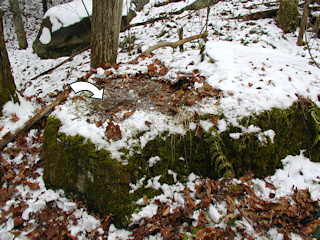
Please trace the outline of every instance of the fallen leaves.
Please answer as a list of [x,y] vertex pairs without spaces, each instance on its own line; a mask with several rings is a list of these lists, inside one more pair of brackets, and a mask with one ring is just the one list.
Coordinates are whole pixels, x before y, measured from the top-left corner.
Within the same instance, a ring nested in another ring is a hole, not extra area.
[[[283,233],[287,240],[292,232],[298,234],[305,239],[309,239],[320,223],[315,214],[320,208],[317,202],[312,201],[310,194],[308,190],[295,190],[293,196],[283,197],[275,201],[271,201],[263,200],[255,194],[254,188],[252,183],[253,175],[249,172],[241,178],[241,183],[236,184],[228,180],[215,180],[207,179],[203,180],[201,184],[196,186],[196,193],[191,195],[191,190],[187,188],[180,192],[186,197],[183,205],[179,207],[172,207],[169,202],[163,203],[157,199],[153,202],[158,205],[158,210],[156,215],[149,219],[143,219],[140,225],[137,225],[132,235],[137,239],[160,233],[163,239],[182,239],[185,235],[180,232],[188,233],[195,239],[221,239],[228,238],[233,239],[237,233],[245,239],[256,239],[256,235],[264,236],[267,231],[272,228],[278,228],[280,233]],[[221,203],[225,200],[227,207],[227,213],[222,220],[227,224],[223,226],[222,224],[213,225],[207,214],[208,207],[217,203]],[[246,220],[254,229],[255,233],[249,231],[236,222]],[[190,228],[191,224],[194,220],[195,212],[199,213],[196,218],[197,222],[196,227]],[[268,183],[266,187],[274,188],[272,184]]]
[[20,119],[15,113],[11,115],[11,120],[14,122],[16,122],[20,120]]
[[108,124],[108,125],[106,129],[106,133],[108,140],[114,140],[112,139],[118,140],[122,138],[122,132],[121,134],[120,126],[113,123],[112,119],[111,119]]
[[[107,89],[108,93],[108,99],[104,99],[105,102],[113,102],[112,106],[115,106],[111,109],[105,109],[105,113],[111,117],[122,111],[133,111],[140,108],[154,109],[159,111],[168,113],[173,115],[177,112],[170,110],[183,106],[191,107],[206,99],[211,99],[216,100],[216,105],[220,104],[219,100],[224,96],[222,91],[220,89],[216,89],[206,82],[206,78],[200,75],[199,71],[195,70],[191,73],[181,73],[173,80],[171,76],[167,76],[169,69],[159,59],[154,59],[153,62],[147,65],[147,72],[142,73],[140,72],[134,75],[111,73],[113,74],[107,73],[105,78],[94,79],[97,87]],[[130,104],[121,104],[124,106],[118,107],[120,106],[117,102],[131,97]],[[128,96],[128,91],[131,94]],[[120,120],[125,120],[125,117]]]

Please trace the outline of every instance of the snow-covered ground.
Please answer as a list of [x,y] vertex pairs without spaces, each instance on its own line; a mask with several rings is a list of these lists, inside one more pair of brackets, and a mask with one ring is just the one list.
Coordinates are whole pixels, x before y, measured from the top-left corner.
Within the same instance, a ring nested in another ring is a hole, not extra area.
[[[248,1],[225,0],[211,7],[208,22],[208,41],[198,40],[184,45],[185,51],[181,52],[168,47],[155,50],[152,58],[140,59],[134,65],[127,62],[137,57],[138,45],[144,50],[160,41],[178,41],[177,29],[183,27],[185,37],[198,34],[205,28],[207,9],[182,13],[149,25],[135,27],[121,34],[120,42],[126,37],[135,36],[136,40],[133,53],[120,52],[118,58],[119,68],[111,71],[120,74],[132,74],[149,71],[147,67],[154,59],[158,59],[168,67],[169,71],[163,78],[171,81],[183,73],[191,73],[196,70],[205,77],[210,85],[223,91],[224,95],[221,99],[204,101],[193,105],[188,111],[196,111],[201,114],[212,114],[223,113],[226,118],[218,123],[219,130],[223,132],[228,124],[239,125],[239,121],[242,117],[268,110],[274,107],[283,108],[289,107],[297,99],[297,95],[309,98],[319,105],[320,83],[320,69],[313,65],[306,47],[296,47],[297,33],[284,35],[276,25],[274,19],[264,19],[252,21],[237,20],[232,18],[252,12],[267,9],[264,3],[273,1],[254,0]],[[45,187],[42,177],[41,153],[24,150],[17,141],[9,144],[2,154],[5,169],[14,170],[4,183],[3,188],[15,189],[1,205],[0,239],[27,239],[26,235],[40,227],[35,219],[51,204],[67,216],[65,221],[71,234],[79,239],[102,238],[105,233],[98,217],[92,215],[80,204],[67,199],[62,190],[54,191]],[[88,73],[90,58],[90,51],[84,52],[49,74],[30,80],[35,76],[65,59],[66,58],[42,60],[32,52],[32,43],[40,26],[41,13],[39,3],[26,1],[24,5],[29,46],[26,50],[18,50],[10,15],[6,12],[5,31],[9,56],[17,88],[21,92],[20,105],[10,102],[5,105],[0,124],[2,137],[8,132],[17,130],[46,103],[52,102],[56,93],[66,89],[69,85]],[[178,132],[186,131],[181,125],[181,121],[154,111],[136,111],[124,121],[117,120],[124,137],[120,140],[109,142],[103,137],[108,121],[98,127],[94,124],[90,124],[79,116],[79,106],[84,113],[87,107],[85,101],[82,106],[72,101],[67,101],[64,105],[57,107],[54,112],[62,121],[61,131],[71,135],[79,134],[89,138],[99,147],[111,150],[115,158],[119,157],[118,151],[136,131],[146,130],[146,120],[151,123],[148,134],[139,142],[130,143],[142,145],[163,131]],[[320,196],[320,163],[313,163],[302,154],[298,156],[288,156],[282,160],[284,168],[277,170],[275,174],[265,179],[255,179],[252,186],[257,196],[268,200],[271,193],[275,194],[274,200],[292,194],[295,189],[309,189],[312,199],[318,203]],[[160,184],[157,177],[147,185],[162,190],[163,194],[154,198],[171,204],[172,209],[185,204],[182,192],[186,185],[192,191],[203,181],[192,173],[187,183],[183,184],[178,182],[174,185]],[[192,1],[186,1],[155,7],[159,0],[151,0],[131,23],[135,23],[159,16],[161,12],[172,12],[187,6]],[[210,205],[208,212],[212,226],[219,226],[219,220],[227,215],[227,204],[223,202],[215,205]],[[151,217],[157,213],[157,205],[150,199],[149,204],[132,216],[132,222],[137,223],[144,217]],[[28,149],[41,148],[42,130],[33,129],[26,138]],[[117,229],[111,224],[108,235],[110,239],[130,239],[131,231]],[[283,234],[273,229],[262,236],[246,225],[255,238],[283,239]],[[16,231],[17,221],[11,209],[15,207],[21,207],[22,226]],[[24,168],[33,169],[37,177],[24,176],[27,182],[21,182],[21,174]],[[94,83],[94,77],[104,77],[104,72],[101,68],[97,74],[90,77],[89,82]],[[313,52],[316,59],[320,58],[320,53],[315,44]],[[205,49],[201,57],[199,44],[205,44]],[[273,183],[277,190],[268,188],[266,183]],[[11,149],[17,148],[20,152],[13,154]],[[3,1],[0,6],[8,6],[7,1]],[[194,217],[195,223],[200,215],[195,213]],[[293,234],[292,239],[299,239],[299,235]],[[151,239],[162,239],[157,234]],[[203,121],[203,127],[211,127]],[[76,93],[70,93],[70,98],[74,97]],[[32,183],[38,184],[33,190]],[[193,87],[200,88],[202,83]],[[249,223],[242,219],[244,225]]]

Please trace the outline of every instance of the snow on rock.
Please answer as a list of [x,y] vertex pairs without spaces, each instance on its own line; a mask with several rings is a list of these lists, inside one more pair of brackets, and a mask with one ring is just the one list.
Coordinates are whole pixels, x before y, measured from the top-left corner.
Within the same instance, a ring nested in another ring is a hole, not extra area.
[[51,41],[51,34],[50,30],[46,27],[43,27],[41,35],[39,39],[39,40],[42,44],[46,44],[45,45],[50,43]]
[[69,26],[81,21],[83,18],[88,17],[88,13],[91,15],[92,13],[92,0],[88,0],[80,1],[82,0],[77,0],[72,2],[63,4],[50,8],[45,14],[43,18],[44,19],[48,17],[49,17],[52,24],[52,27],[51,31],[54,32],[60,29],[60,28]]
[[[92,15],[92,0],[75,0],[71,2],[52,7],[48,10],[43,17],[43,19],[49,17],[52,24],[51,32],[57,31],[63,27],[67,27],[76,23],[87,17]],[[49,36],[46,30],[42,34],[40,40],[43,44],[48,44],[51,40],[51,35],[49,40]],[[123,15],[127,15],[128,12],[131,7],[131,1],[124,1],[123,6],[123,12],[122,10]]]

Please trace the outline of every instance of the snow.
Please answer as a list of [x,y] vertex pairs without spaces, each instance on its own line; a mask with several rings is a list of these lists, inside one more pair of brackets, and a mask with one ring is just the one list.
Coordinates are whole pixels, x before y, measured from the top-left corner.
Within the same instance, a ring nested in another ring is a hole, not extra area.
[[[29,101],[19,95],[18,94],[19,99],[19,103],[15,103],[12,101],[10,101],[5,104],[3,108],[3,117],[1,117],[1,124],[3,128],[1,132],[1,138],[7,132],[11,131],[15,131],[20,128],[24,126],[24,123],[31,118],[29,117],[34,115],[33,113],[35,109],[33,104]],[[17,116],[19,120],[16,121],[16,122],[11,119],[11,117],[14,113]]]
[[[49,18],[52,24],[51,32],[58,31],[60,28],[69,26],[79,22],[83,19],[87,17],[92,15],[92,0],[74,0],[73,2],[58,5],[51,8],[47,10],[47,11],[43,17],[43,19]],[[51,34],[48,28],[43,28],[46,30],[43,30],[40,39],[41,43],[46,44],[50,43],[51,39]],[[123,6],[122,15],[126,15],[131,7],[130,1],[124,1]]]
[[276,193],[279,197],[287,195],[292,192],[292,189],[309,189],[311,196],[315,201],[320,199],[320,186],[319,184],[320,180],[319,163],[312,162],[301,153],[299,156],[288,156],[282,160],[283,165],[284,165],[283,169],[278,169],[275,174],[266,180],[273,183],[277,188]]
[[52,27],[51,32],[54,32],[60,29],[60,28],[69,26],[81,21],[83,18],[88,17],[88,12],[90,16],[92,13],[92,0],[86,0],[82,1],[80,0],[76,0],[78,1],[73,1],[69,3],[62,4],[57,6],[55,6],[47,10],[47,11],[43,17],[43,19],[49,17],[52,24]]
[[151,157],[148,161],[148,163],[149,167],[153,167],[157,162],[161,161],[161,158],[158,156],[154,156],[156,157]]
[[221,216],[222,216],[219,212],[216,207],[215,207],[211,204],[210,203],[209,210],[209,216],[215,223],[219,223],[220,221]]
[[[223,114],[226,119],[219,119],[217,127],[219,133],[226,131],[229,124],[239,127],[242,132],[230,133],[231,138],[238,139],[245,133],[256,134],[262,144],[274,141],[275,133],[271,128],[263,132],[256,126],[243,127],[238,124],[240,119],[275,107],[288,108],[297,98],[297,94],[309,98],[319,105],[318,96],[320,92],[320,70],[310,63],[310,58],[306,49],[295,45],[297,33],[284,35],[271,19],[252,21],[252,26],[241,21],[228,19],[219,13],[230,11],[234,16],[243,15],[253,11],[246,7],[263,2],[259,0],[239,2],[241,1],[221,1],[211,9],[209,20],[211,25],[202,63],[197,43],[186,43],[184,52],[175,51],[170,48],[156,49],[153,58],[139,59],[137,64],[125,64],[138,55],[119,52],[119,68],[111,71],[120,74],[146,73],[153,59],[158,59],[170,68],[168,74],[164,78],[173,82],[180,73],[191,73],[195,70],[207,78],[207,83],[223,91],[224,97],[218,101],[208,101],[200,102],[175,118],[158,112],[138,110],[125,120],[121,121],[121,116],[115,116],[114,122],[119,125],[123,135],[120,141],[108,141],[105,136],[105,129],[109,122],[107,119],[99,128],[93,123],[88,123],[83,116],[91,113],[88,104],[90,100],[79,101],[70,99],[78,95],[73,93],[65,104],[58,106],[52,114],[59,118],[63,124],[58,131],[73,136],[79,134],[92,141],[99,149],[104,148],[111,152],[113,158],[120,160],[122,155],[119,149],[126,147],[132,152],[135,146],[143,147],[151,140],[165,132],[183,134],[189,129],[196,130],[197,124],[193,121],[185,123],[180,119],[189,119],[190,113],[196,111],[200,114]],[[89,71],[90,51],[84,52],[50,74],[31,81],[30,78],[40,73],[65,59],[41,60],[32,51],[31,45],[27,50],[18,50],[14,34],[6,29],[7,48],[17,87],[25,96],[19,96],[20,104],[10,101],[4,107],[0,123],[3,128],[0,132],[2,137],[8,132],[14,132],[36,114],[36,109],[44,107],[36,98],[40,98],[47,104],[54,100],[48,95],[62,90]],[[37,169],[40,177],[28,181],[39,183],[40,188],[32,191],[28,186],[20,184],[14,187],[18,192],[0,209],[1,213],[9,210],[11,206],[19,205],[19,201],[24,201],[28,206],[23,212],[21,217],[27,222],[35,224],[33,216],[43,210],[49,202],[53,202],[64,212],[72,211],[76,222],[70,222],[68,228],[72,235],[82,239],[88,239],[85,234],[100,226],[100,220],[67,198],[62,190],[51,190],[46,187],[43,180],[43,167]],[[288,156],[282,160],[283,168],[276,171],[274,175],[266,178],[252,180],[254,190],[257,196],[268,199],[271,192],[275,195],[274,200],[289,195],[296,189],[309,189],[313,200],[320,201],[320,163],[312,162],[301,153],[297,156]],[[148,200],[148,204],[132,216],[132,223],[137,223],[144,218],[150,218],[157,213],[158,206],[152,202],[156,199],[171,204],[171,210],[184,204],[184,197],[181,191],[187,186],[190,190],[190,196],[194,197],[196,190],[195,185],[201,183],[201,178],[192,173],[188,178],[188,182],[182,184],[177,181],[176,173],[168,169],[168,173],[174,177],[175,184],[160,183],[161,176],[155,176],[147,181],[146,175],[130,186],[132,193],[143,186],[161,190],[162,194]],[[139,26],[131,29],[129,33],[137,37],[136,43],[144,50],[160,41],[177,41],[176,29],[184,25],[186,37],[199,33],[206,18],[206,10],[200,10],[198,16],[187,20],[187,13],[183,13],[163,22],[156,22],[151,26]],[[81,0],[77,0],[49,9],[43,18],[49,17],[53,24],[51,32],[75,23],[88,16]],[[136,23],[159,16],[163,12],[172,12],[191,4],[194,0],[188,0],[155,8],[156,1],[151,0],[131,23]],[[213,224],[222,225],[221,220],[227,213],[227,203],[223,202],[210,204],[208,214]],[[11,232],[14,227],[13,217],[8,217],[0,226],[0,234],[2,239],[26,239],[26,231],[16,238]],[[130,239],[130,231],[119,229],[111,224],[108,235],[110,239]],[[3,158],[14,166],[23,164],[26,156],[20,152],[15,158],[3,153]],[[39,147],[39,143],[33,141],[38,132],[34,128],[26,138],[28,147]],[[52,40],[49,28],[43,28],[40,40],[43,44],[47,44]],[[274,228],[266,233],[271,239],[283,239],[283,235]],[[201,120],[200,124],[206,132],[214,125],[210,122]],[[154,156],[148,162],[150,168],[161,161],[160,157]],[[253,233],[255,229],[243,218],[240,223]],[[90,77],[89,82],[93,82],[94,77],[104,78],[104,70],[99,69],[99,73]],[[29,164],[36,164],[42,160],[38,153]],[[123,9],[123,16],[132,5],[127,1]],[[169,31],[161,38],[155,37],[163,30]],[[85,0],[88,11],[92,11],[90,0]],[[266,187],[266,183],[272,183],[277,189],[273,190]],[[132,139],[138,132],[146,132],[138,139]],[[31,42],[36,35],[28,29]],[[254,11],[266,9],[265,5],[260,5]],[[204,83],[196,83],[194,89],[201,88]],[[314,50],[315,56],[319,60],[319,50]],[[12,120],[13,113],[18,117],[16,122]],[[14,147],[16,143],[10,143],[7,147]],[[144,206],[144,201],[140,198],[139,203]],[[193,216],[196,222],[199,212]],[[151,123],[150,127],[145,124],[146,120]],[[123,40],[126,33],[120,33]],[[9,187],[6,181],[2,187]],[[5,26],[11,26],[8,21]],[[221,34],[214,34],[215,30]]]
[[41,35],[39,39],[39,40],[42,44],[46,44],[45,45],[50,43],[51,41],[51,34],[50,30],[46,27],[43,27]]

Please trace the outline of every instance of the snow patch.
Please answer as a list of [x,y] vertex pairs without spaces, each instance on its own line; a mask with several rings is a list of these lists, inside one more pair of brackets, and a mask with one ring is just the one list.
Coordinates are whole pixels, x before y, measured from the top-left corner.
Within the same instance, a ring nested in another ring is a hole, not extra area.
[[39,39],[40,42],[45,45],[49,44],[51,41],[51,34],[50,30],[46,27],[43,27],[41,35]]

